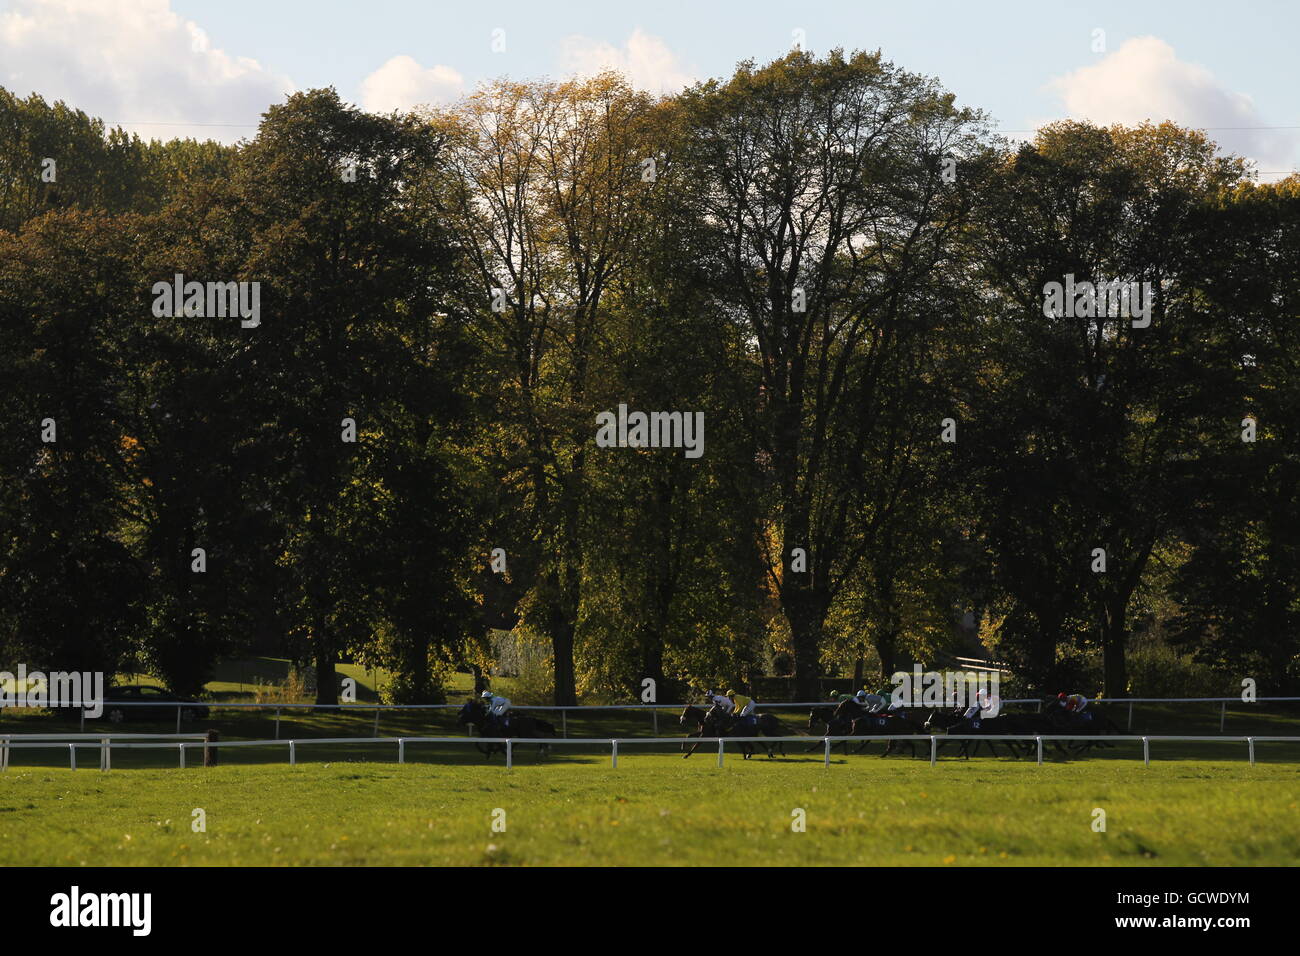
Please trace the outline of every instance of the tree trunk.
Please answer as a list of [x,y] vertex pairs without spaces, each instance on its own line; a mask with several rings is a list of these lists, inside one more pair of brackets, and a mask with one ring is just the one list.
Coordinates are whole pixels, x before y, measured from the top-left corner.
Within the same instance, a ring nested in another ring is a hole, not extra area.
[[316,704],[338,704],[338,680],[335,665],[335,655],[331,650],[327,650],[324,643],[318,634],[316,639],[314,656],[316,673]]
[[576,706],[576,683],[573,653],[574,649],[574,627],[570,622],[565,621],[558,624],[552,631],[552,640],[554,664],[554,703],[558,706]]
[[805,589],[788,589],[783,598],[783,610],[790,626],[795,668],[795,695],[801,701],[812,701],[820,699],[820,633],[824,615],[818,614],[813,602],[813,596]]
[[1122,605],[1109,607],[1103,617],[1103,633],[1102,637],[1104,689],[1105,695],[1109,698],[1124,697],[1127,692],[1126,661],[1125,653],[1128,635],[1126,620],[1126,600]]
[[[660,630],[657,635],[653,633],[647,635],[649,639],[643,644],[642,679],[649,678],[654,681],[656,701],[664,689],[663,656],[663,644],[662,635],[664,631]],[[642,692],[642,685],[639,680],[635,692],[638,700]]]
[[1060,624],[1041,615],[1035,615],[1039,625],[1036,636],[1031,638],[1028,649],[1028,657],[1026,678],[1029,689],[1045,694],[1054,694],[1066,688],[1055,688],[1056,650],[1059,640]]
[[897,656],[898,634],[896,630],[892,629],[879,633],[876,642],[876,649],[880,660],[881,676],[885,681],[889,681],[897,670],[896,663]]

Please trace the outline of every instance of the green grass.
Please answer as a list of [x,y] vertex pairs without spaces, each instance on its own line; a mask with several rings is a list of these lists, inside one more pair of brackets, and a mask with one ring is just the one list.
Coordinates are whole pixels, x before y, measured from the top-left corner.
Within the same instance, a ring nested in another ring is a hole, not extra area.
[[[13,766],[0,780],[0,864],[125,865],[441,864],[606,865],[1228,865],[1293,864],[1300,858],[1300,763],[1263,763],[1251,768],[1243,759],[1127,760],[1084,760],[1037,765],[1006,760],[882,761],[872,757],[837,757],[826,770],[817,755],[779,761],[728,759],[721,770],[707,753],[684,762],[679,756],[622,750],[617,770],[605,755],[568,755],[543,765],[525,751],[510,772],[497,762],[383,764],[347,762],[124,770],[109,772]],[[206,811],[207,833],[191,832],[192,809]],[[806,810],[807,832],[791,832],[792,810]],[[1092,831],[1094,807],[1107,813],[1106,833]],[[504,809],[507,832],[492,832],[492,813]]]

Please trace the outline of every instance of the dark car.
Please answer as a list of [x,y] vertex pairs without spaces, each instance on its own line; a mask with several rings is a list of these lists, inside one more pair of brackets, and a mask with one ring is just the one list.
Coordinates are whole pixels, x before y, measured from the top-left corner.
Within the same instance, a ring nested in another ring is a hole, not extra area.
[[207,718],[210,714],[207,706],[190,698],[180,697],[159,687],[148,685],[133,685],[107,688],[104,695],[103,717],[114,723],[127,721],[175,719],[178,704],[188,705],[181,708],[181,721]]

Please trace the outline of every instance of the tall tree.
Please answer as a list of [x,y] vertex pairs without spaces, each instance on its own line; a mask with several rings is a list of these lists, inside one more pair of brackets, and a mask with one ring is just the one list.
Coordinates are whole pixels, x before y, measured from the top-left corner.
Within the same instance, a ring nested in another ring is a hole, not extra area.
[[[1094,641],[1103,652],[1105,692],[1114,697],[1125,693],[1130,602],[1147,572],[1152,553],[1201,497],[1201,458],[1207,442],[1225,426],[1236,379],[1223,324],[1198,307],[1204,280],[1195,251],[1205,238],[1197,211],[1206,199],[1244,175],[1240,162],[1216,157],[1214,146],[1201,135],[1167,125],[1107,130],[1073,122],[1050,126],[1006,162],[999,180],[985,192],[986,243],[980,259],[988,294],[987,401],[978,413],[970,467],[980,470],[999,579],[1017,603],[1005,626],[1028,647],[1031,680],[1048,681],[1056,647],[1063,638]],[[1070,286],[1087,282],[1103,290],[1115,281],[1134,291],[1127,303],[1077,298]],[[1051,282],[1070,302],[1048,302]]]
[[520,606],[525,624],[552,640],[556,704],[576,704],[575,640],[582,599],[583,533],[588,454],[595,433],[591,381],[603,342],[606,317],[604,299],[613,278],[629,265],[628,251],[639,224],[642,161],[653,155],[640,121],[649,101],[611,74],[584,81],[525,84],[502,82],[481,90],[437,119],[448,138],[448,174],[432,183],[441,196],[466,257],[470,301],[478,302],[476,328],[485,353],[498,426],[484,438],[482,453],[490,471],[521,490],[512,497],[524,507],[512,536],[499,544],[524,559],[517,564],[535,571]]
[[711,83],[684,94],[690,132],[679,180],[684,197],[715,232],[716,305],[744,330],[745,351],[736,359],[753,364],[755,388],[737,412],[746,415],[771,487],[773,533],[764,537],[771,580],[790,630],[799,694],[814,694],[821,665],[821,633],[828,611],[866,552],[862,528],[874,520],[907,520],[902,512],[873,514],[866,464],[888,444],[876,429],[888,418],[890,394],[911,370],[902,357],[937,325],[920,305],[934,298],[962,218],[963,202],[943,177],[945,156],[961,157],[973,150],[978,117],[959,109],[935,81],[904,72],[876,55],[834,52],[822,61],[798,51],[761,69],[747,63],[725,84]]

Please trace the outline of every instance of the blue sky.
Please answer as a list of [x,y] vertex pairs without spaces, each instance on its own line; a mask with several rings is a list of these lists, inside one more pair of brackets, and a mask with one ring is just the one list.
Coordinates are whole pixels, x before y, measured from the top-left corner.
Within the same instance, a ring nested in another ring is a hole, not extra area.
[[[290,90],[333,84],[346,98],[373,109],[445,101],[493,76],[556,77],[612,65],[627,70],[638,85],[664,92],[692,79],[727,75],[741,58],[770,59],[788,51],[797,28],[815,53],[834,47],[876,49],[907,69],[936,76],[965,104],[986,109],[1005,130],[1026,130],[1067,115],[1114,123],[1169,118],[1200,127],[1300,127],[1300,75],[1294,43],[1300,32],[1300,4],[1251,0],[1227,6],[1205,2],[872,2],[738,2],[570,3],[289,0],[0,0],[0,85],[67,101],[112,121],[168,123],[172,126],[133,127],[145,135],[208,135],[230,141],[252,129],[198,124],[255,124],[261,109]],[[1210,134],[1230,149],[1257,158],[1263,170],[1287,170],[1300,163],[1300,129],[1215,130]],[[504,51],[492,52],[492,30],[504,30]],[[1104,30],[1104,49],[1094,50],[1097,29]]]

